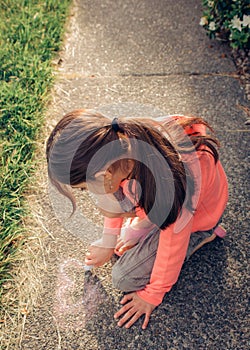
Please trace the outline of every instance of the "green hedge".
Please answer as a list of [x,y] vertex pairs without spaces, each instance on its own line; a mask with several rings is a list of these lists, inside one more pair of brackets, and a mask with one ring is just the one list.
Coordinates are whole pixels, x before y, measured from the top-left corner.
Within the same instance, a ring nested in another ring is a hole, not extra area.
[[225,40],[229,41],[232,48],[237,49],[250,49],[250,5],[249,1],[245,0],[202,0],[203,10],[203,16],[201,19],[200,23],[205,29],[210,37],[211,38],[216,38]]

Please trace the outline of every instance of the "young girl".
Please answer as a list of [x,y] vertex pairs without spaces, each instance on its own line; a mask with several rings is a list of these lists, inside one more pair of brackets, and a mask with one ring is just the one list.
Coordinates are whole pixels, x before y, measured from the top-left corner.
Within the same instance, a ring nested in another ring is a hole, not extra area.
[[[146,329],[152,310],[161,303],[165,293],[169,292],[177,280],[184,262],[198,249],[218,236],[225,237],[225,232],[219,223],[227,202],[228,196],[227,180],[218,156],[217,147],[220,143],[214,138],[212,128],[200,118],[179,116],[174,116],[158,119],[116,118],[112,121],[104,116],[88,110],[76,110],[63,117],[51,133],[47,143],[47,157],[49,178],[59,191],[72,201],[74,211],[76,207],[75,200],[70,188],[88,188],[96,199],[97,205],[104,216],[104,227],[102,239],[91,244],[85,261],[87,265],[100,266],[109,261],[114,252],[121,256],[112,268],[113,286],[127,293],[121,301],[122,308],[113,316],[118,319],[118,325],[128,328],[136,322],[141,316],[145,315],[142,328]],[[206,134],[206,128],[210,130],[211,136]],[[126,227],[122,226],[126,217]]]

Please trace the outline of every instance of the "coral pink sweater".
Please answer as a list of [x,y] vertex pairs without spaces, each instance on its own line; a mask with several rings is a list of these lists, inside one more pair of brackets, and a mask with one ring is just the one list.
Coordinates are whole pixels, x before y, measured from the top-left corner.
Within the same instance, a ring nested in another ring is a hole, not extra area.
[[[181,214],[175,223],[160,232],[159,245],[149,284],[147,284],[143,290],[137,291],[137,294],[144,300],[156,306],[160,304],[166,292],[169,292],[172,287],[176,282],[178,278],[185,259],[191,233],[197,231],[208,230],[214,227],[218,222],[222,214],[225,209],[228,198],[228,189],[226,175],[219,160],[215,165],[214,157],[209,153],[202,151],[198,151],[195,158],[187,155],[185,161],[188,161],[188,165],[195,177],[196,193],[193,200],[193,204],[196,209],[193,215],[187,209],[183,209]],[[119,234],[123,222],[123,218],[105,218],[104,223],[104,227],[109,231],[115,234]],[[192,130],[204,135],[206,130],[203,125],[194,125]],[[146,216],[145,212],[139,208],[136,212],[138,216],[142,217]],[[127,192],[126,180],[122,185],[125,194],[129,196]],[[186,129],[186,134],[191,131]]]

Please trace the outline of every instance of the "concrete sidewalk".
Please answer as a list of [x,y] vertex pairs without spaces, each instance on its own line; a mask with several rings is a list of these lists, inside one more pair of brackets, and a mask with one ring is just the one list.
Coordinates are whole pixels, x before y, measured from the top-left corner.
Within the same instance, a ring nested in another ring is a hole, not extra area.
[[[229,204],[223,220],[228,233],[224,241],[217,241],[202,249],[184,266],[178,282],[153,314],[148,328],[142,332],[141,320],[129,330],[118,328],[112,314],[119,308],[120,293],[112,288],[110,277],[111,264],[101,269],[85,283],[83,271],[84,252],[89,238],[100,229],[99,217],[92,213],[94,218],[92,224],[80,218],[78,222],[68,224],[71,231],[85,233],[83,241],[62,227],[61,222],[55,222],[48,197],[41,202],[44,224],[53,235],[47,238],[48,251],[46,275],[43,280],[43,291],[40,304],[26,321],[21,348],[25,349],[50,350],[54,349],[113,350],[138,349],[177,350],[187,349],[198,350],[242,350],[248,348],[249,338],[247,323],[247,279],[248,275],[247,248],[247,197],[248,193],[247,178],[249,129],[244,124],[247,118],[241,106],[247,106],[247,100],[237,77],[228,47],[220,42],[210,41],[199,23],[201,15],[201,0],[195,0],[117,1],[105,0],[77,0],[71,22],[71,31],[67,36],[57,83],[55,87],[54,102],[51,108],[51,119],[58,120],[68,111],[78,108],[96,108],[111,116],[115,114],[162,115],[177,113],[201,115],[212,124],[222,142],[221,159],[228,176],[230,195]],[[62,200],[58,199],[58,211],[64,211]]]

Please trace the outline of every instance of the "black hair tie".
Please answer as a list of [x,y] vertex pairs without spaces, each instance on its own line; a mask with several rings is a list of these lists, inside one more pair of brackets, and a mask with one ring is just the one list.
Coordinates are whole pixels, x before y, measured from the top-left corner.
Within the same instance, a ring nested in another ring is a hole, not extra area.
[[112,129],[116,132],[118,132],[120,129],[118,122],[118,118],[116,117],[112,120],[111,125]]

